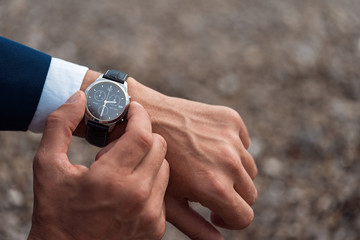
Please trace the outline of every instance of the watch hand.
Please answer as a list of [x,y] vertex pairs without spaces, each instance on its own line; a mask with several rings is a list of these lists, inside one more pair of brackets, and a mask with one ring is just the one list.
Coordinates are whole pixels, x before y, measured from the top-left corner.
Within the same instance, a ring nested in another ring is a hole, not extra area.
[[107,103],[109,103],[109,101],[105,100],[103,106],[100,116],[101,118],[102,116]]
[[105,101],[101,112],[100,117],[102,117],[106,104],[106,103]]
[[110,101],[107,101],[108,98],[111,90],[112,89],[111,85],[108,90],[109,90],[105,101],[104,100],[104,104],[101,112],[100,117],[102,117],[106,104]]
[[104,102],[104,106],[106,104],[107,100],[109,97],[109,95],[111,91],[112,87],[110,86],[108,90],[108,93]]

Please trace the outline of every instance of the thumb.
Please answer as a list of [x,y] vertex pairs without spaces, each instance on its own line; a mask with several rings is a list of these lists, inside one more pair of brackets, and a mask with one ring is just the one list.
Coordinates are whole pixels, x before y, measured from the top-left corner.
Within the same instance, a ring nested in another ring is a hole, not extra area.
[[54,154],[67,154],[68,148],[71,141],[72,134],[83,117],[85,110],[85,102],[86,102],[84,93],[82,91],[78,91],[70,97],[65,104],[61,106],[56,110],[49,115],[46,124],[42,139],[40,144],[39,151],[43,151],[46,155],[50,154],[52,155],[48,157],[54,156]]

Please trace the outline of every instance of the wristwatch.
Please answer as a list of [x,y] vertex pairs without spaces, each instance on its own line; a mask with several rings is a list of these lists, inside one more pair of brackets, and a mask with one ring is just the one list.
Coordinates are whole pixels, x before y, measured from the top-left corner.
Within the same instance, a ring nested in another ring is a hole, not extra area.
[[127,91],[127,81],[128,76],[126,73],[116,70],[108,70],[97,78],[95,82],[90,85],[85,91],[86,97],[86,109],[84,118],[86,126],[86,140],[95,146],[102,147],[106,146],[108,142],[108,135],[113,129],[117,122],[124,120],[130,103],[130,97]]

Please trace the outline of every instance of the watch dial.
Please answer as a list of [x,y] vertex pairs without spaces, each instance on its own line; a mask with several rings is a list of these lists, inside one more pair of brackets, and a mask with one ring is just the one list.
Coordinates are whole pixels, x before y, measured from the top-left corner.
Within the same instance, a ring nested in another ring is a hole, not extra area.
[[102,121],[111,121],[119,117],[124,112],[126,103],[126,98],[125,94],[121,88],[116,84],[110,81],[103,81],[105,82],[100,82],[91,87],[88,91],[87,96],[87,101],[86,106],[88,110],[97,120]]

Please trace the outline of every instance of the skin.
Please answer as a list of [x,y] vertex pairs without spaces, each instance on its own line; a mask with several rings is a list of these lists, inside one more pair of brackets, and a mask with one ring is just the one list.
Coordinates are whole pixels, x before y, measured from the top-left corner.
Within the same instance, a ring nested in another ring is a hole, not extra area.
[[[227,107],[210,105],[164,95],[145,86],[130,77],[128,81],[128,90],[132,99],[142,104],[149,114],[154,132],[163,136],[167,143],[168,149],[166,156],[171,170],[169,183],[165,199],[167,207],[167,220],[191,238],[196,239],[223,239],[220,233],[208,222],[188,206],[189,201],[198,202],[212,211],[211,220],[214,225],[229,229],[242,229],[249,225],[253,219],[254,213],[251,207],[257,197],[257,192],[253,180],[257,174],[257,169],[253,158],[247,151],[250,141],[247,129],[242,119],[236,111]],[[85,90],[87,86],[96,80],[100,73],[89,70],[84,79],[81,89]],[[110,139],[115,139],[123,133],[125,124],[119,124],[111,134]],[[83,137],[86,128],[82,123],[78,128],[76,134]]]
[[56,111],[49,115],[41,143],[34,160],[34,209],[32,221],[32,226],[28,240],[84,240],[153,239],[161,239],[165,231],[165,209],[164,198],[169,176],[169,165],[164,158],[166,153],[166,142],[160,135],[153,133],[150,119],[144,108],[136,102],[131,103],[128,114],[128,123],[124,133],[118,140],[114,141],[98,153],[96,160],[89,168],[83,166],[70,164],[67,153],[73,132],[78,124],[83,120],[85,105],[85,94],[79,91]]

